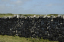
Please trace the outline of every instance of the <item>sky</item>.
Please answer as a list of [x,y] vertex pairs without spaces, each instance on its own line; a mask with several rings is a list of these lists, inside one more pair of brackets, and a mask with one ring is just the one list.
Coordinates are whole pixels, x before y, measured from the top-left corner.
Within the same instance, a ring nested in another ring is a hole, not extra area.
[[0,13],[6,13],[19,14],[64,14],[64,0],[0,0]]

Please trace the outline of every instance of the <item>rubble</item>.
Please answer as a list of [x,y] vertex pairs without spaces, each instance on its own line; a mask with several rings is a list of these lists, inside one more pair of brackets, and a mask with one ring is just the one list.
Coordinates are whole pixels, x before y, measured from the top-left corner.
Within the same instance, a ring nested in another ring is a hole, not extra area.
[[5,35],[14,35],[28,37],[38,37],[42,38],[40,37],[51,39],[52,37],[52,40],[57,40],[61,37],[63,36],[64,38],[64,15],[63,17],[59,16],[57,17],[53,16],[47,17],[48,16],[43,16],[35,17],[35,14],[34,17],[22,17],[21,15],[21,17],[17,15],[18,16],[13,17],[1,18],[0,19],[0,34]]

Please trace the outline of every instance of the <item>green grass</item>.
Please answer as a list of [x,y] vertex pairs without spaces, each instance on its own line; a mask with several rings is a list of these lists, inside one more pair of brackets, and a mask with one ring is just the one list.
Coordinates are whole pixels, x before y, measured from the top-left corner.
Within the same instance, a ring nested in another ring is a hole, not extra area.
[[28,38],[15,36],[11,36],[3,35],[5,36],[0,35],[0,42],[59,42],[57,41],[49,41],[48,39],[44,40],[44,39],[32,38]]
[[12,14],[0,14],[0,18],[1,17],[7,16],[5,17],[10,16],[15,16]]
[[[40,15],[32,14],[18,14],[18,15],[27,17],[28,16],[34,16],[34,15],[38,16]],[[7,16],[5,17],[10,16],[14,16],[14,14],[0,14],[0,18],[1,17]],[[16,13],[15,15],[17,15]]]
[[[36,14],[18,14],[18,15],[27,17],[28,16],[35,16],[33,15],[40,16],[38,15],[42,16],[44,15]],[[14,16],[14,14],[10,13],[5,14],[1,13],[0,12],[0,17],[2,17],[7,16],[5,17],[10,16]],[[47,14],[47,16],[52,16],[50,15],[58,16],[58,14]],[[17,15],[16,13],[15,15]]]
[[52,16],[50,15],[57,16],[58,16],[58,14],[49,14],[46,16]]

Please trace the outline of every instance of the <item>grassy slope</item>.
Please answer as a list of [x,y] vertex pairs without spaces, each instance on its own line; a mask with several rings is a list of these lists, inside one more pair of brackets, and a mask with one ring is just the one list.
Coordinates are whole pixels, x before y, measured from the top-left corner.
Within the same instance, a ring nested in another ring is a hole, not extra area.
[[10,36],[4,35],[5,36],[0,35],[0,42],[59,42],[57,41],[52,41],[41,39],[40,40],[37,38],[38,39],[34,38],[27,38],[15,36],[14,38],[14,36]]

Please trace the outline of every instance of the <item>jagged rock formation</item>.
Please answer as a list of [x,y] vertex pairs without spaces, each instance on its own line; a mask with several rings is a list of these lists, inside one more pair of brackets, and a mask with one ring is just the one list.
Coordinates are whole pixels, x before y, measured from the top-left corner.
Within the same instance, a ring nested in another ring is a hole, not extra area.
[[39,16],[41,17],[18,17],[17,16],[13,17],[9,18],[10,17],[4,18],[0,18],[0,34],[5,35],[14,35],[26,37],[41,37],[39,38],[43,37],[44,39],[47,38],[51,40],[59,40],[59,38],[60,38],[64,39],[64,18],[62,16],[56,17],[53,16],[49,17]]

